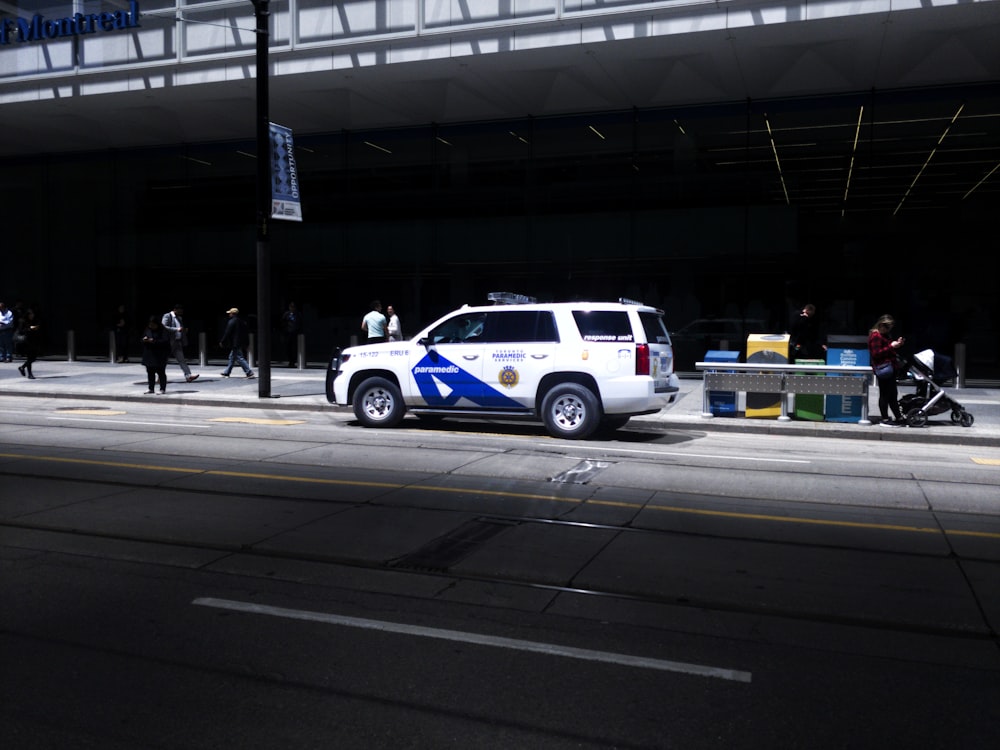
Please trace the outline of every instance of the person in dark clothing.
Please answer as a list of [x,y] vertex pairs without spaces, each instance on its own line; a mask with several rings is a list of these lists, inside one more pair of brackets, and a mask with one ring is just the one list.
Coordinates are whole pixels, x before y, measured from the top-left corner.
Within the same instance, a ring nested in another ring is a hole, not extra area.
[[816,317],[816,307],[811,304],[806,304],[793,321],[791,325],[789,346],[792,361],[804,359],[825,359],[825,354],[827,347]]
[[[898,401],[898,390],[896,380],[896,372],[899,363],[896,351],[905,343],[902,337],[893,340],[888,337],[896,322],[891,315],[882,315],[869,331],[868,343],[871,367],[875,373],[879,390],[879,406],[882,424],[886,426],[905,426]],[[889,420],[889,409],[895,419]]]
[[111,329],[114,335],[115,347],[116,363],[128,363],[128,347],[129,329],[128,318],[125,304],[118,305],[111,318]]
[[228,320],[225,331],[219,343],[220,347],[229,349],[228,363],[225,370],[221,373],[222,377],[229,377],[235,364],[239,364],[244,371],[247,378],[255,377],[247,361],[244,353],[249,344],[249,335],[246,323],[239,316],[239,309],[234,307],[227,310]]
[[40,321],[32,308],[28,308],[21,319],[19,324],[17,338],[23,338],[20,342],[20,351],[25,358],[26,362],[18,367],[20,374],[30,379],[35,379],[32,370],[32,365],[40,356],[42,334]]
[[290,368],[296,366],[298,357],[298,337],[302,332],[302,317],[294,302],[290,302],[287,309],[282,315],[281,320],[281,324],[288,364]]
[[143,345],[142,358],[142,363],[146,368],[148,384],[147,394],[153,394],[157,378],[159,382],[159,394],[165,393],[167,384],[166,369],[170,351],[170,339],[158,316],[152,315],[149,319],[147,327],[143,334],[142,341]]

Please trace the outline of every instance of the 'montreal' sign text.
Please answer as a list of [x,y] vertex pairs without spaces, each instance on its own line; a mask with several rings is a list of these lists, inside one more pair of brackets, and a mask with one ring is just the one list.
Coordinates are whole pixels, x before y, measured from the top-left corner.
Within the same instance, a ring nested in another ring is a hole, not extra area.
[[12,44],[30,43],[83,35],[110,32],[139,27],[139,6],[136,0],[129,2],[129,10],[120,10],[95,13],[77,13],[71,16],[55,19],[48,19],[38,13],[30,18],[0,18],[0,46]]

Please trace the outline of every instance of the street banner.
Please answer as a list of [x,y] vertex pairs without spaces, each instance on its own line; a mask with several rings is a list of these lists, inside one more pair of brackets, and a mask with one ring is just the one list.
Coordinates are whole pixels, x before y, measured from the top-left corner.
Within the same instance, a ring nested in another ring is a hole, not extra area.
[[299,184],[294,152],[293,138],[291,129],[274,123],[269,123],[270,145],[271,199],[271,218],[294,221],[302,221],[302,212],[300,200]]

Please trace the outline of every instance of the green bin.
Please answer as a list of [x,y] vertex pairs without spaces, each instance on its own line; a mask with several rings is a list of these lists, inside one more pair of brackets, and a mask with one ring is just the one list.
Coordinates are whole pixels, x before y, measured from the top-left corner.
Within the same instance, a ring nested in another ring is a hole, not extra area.
[[[824,421],[825,417],[824,402],[826,397],[822,394],[795,394],[795,404],[794,415],[796,419],[815,421]],[[794,364],[813,365],[826,365],[825,359],[796,359]],[[818,374],[816,373],[800,373],[804,374]]]

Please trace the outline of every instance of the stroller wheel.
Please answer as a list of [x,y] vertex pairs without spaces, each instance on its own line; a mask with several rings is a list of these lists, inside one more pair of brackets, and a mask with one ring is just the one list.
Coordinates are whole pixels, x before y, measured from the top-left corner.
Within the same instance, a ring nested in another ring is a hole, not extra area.
[[953,410],[951,413],[951,420],[954,424],[958,424],[962,422],[964,412],[960,410]]
[[910,427],[924,427],[927,423],[927,415],[921,412],[919,408],[909,410],[906,415],[906,419]]
[[970,413],[963,411],[961,414],[961,425],[964,427],[971,427],[974,422],[974,416]]

